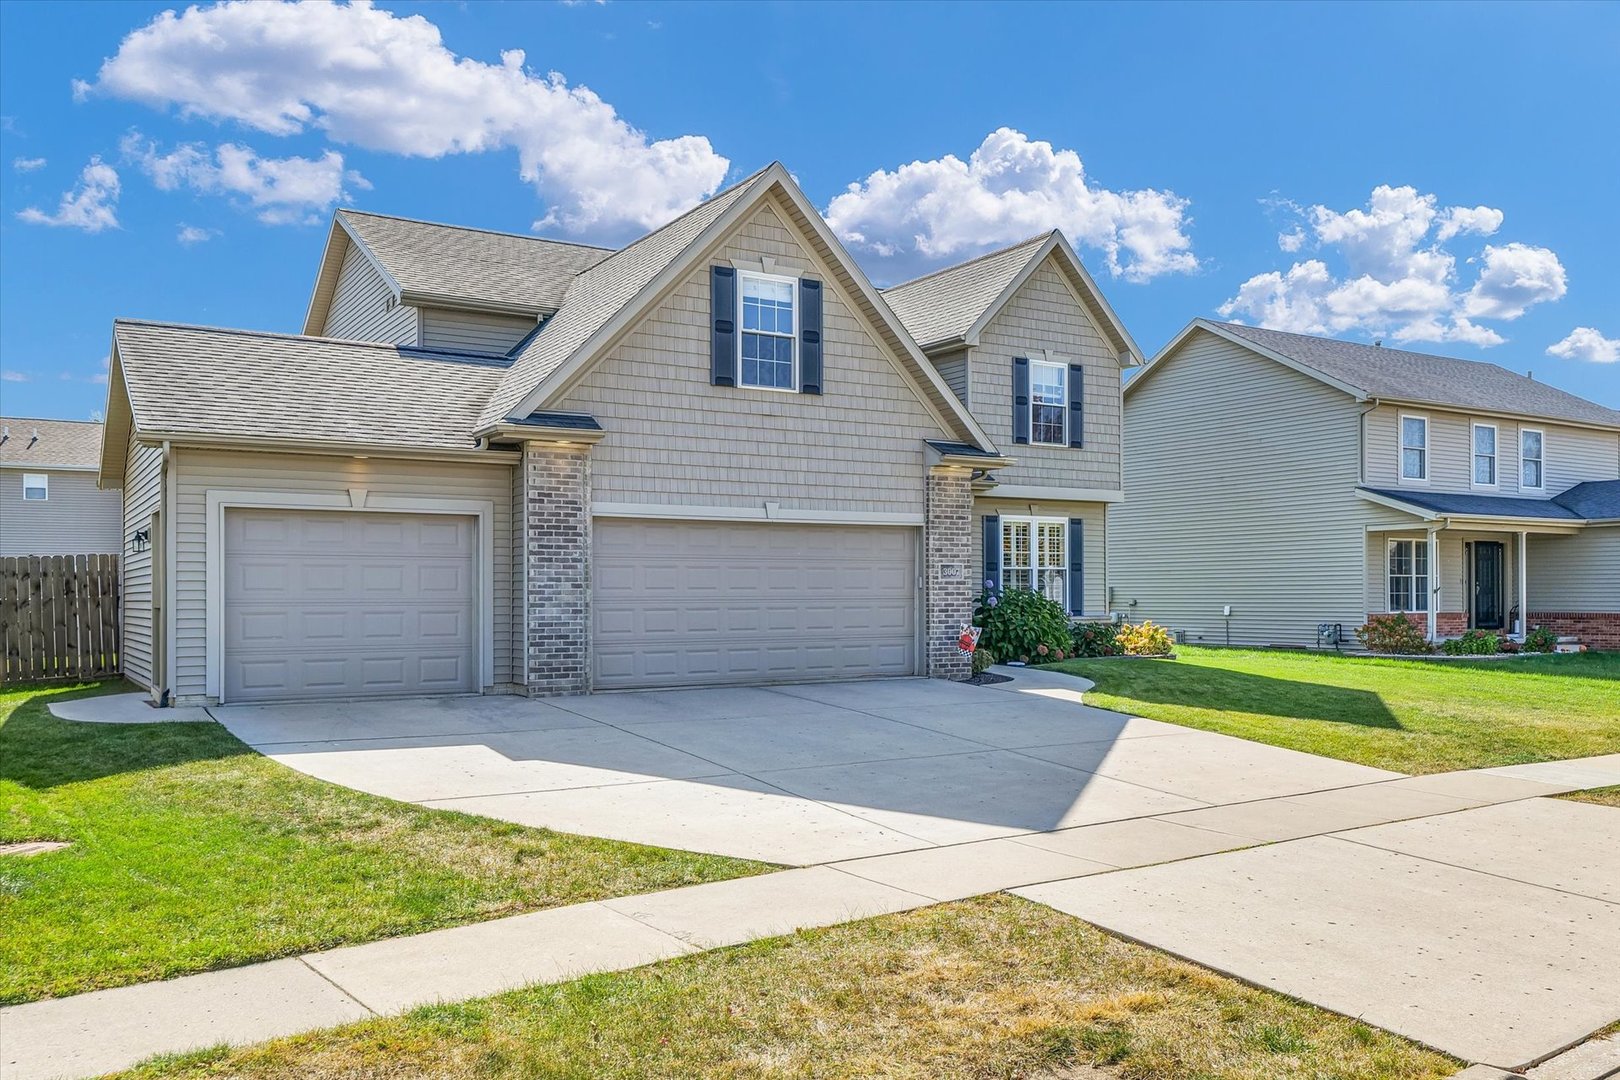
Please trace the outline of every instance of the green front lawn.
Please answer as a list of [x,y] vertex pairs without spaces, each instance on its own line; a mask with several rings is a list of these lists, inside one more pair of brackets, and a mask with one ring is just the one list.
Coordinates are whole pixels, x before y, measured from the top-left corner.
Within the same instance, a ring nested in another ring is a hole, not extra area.
[[214,724],[89,725],[57,720],[44,708],[48,697],[129,689],[117,684],[70,690],[21,689],[0,694],[0,843],[45,839],[71,842],[65,850],[34,856],[0,856],[0,1004],[145,981],[543,908],[760,872],[761,864],[537,830],[383,799],[317,781],[262,757]]
[[1407,773],[1432,773],[1620,752],[1620,653],[1587,653],[1497,661],[1445,662],[1339,656],[1329,654],[1177,646],[1178,660],[1070,660],[1049,667],[1093,679],[1097,687],[1085,695],[1090,705]]
[[370,1021],[233,1051],[221,1049],[159,1061],[134,1072],[140,1078],[404,1077],[617,1080],[649,1077],[816,1078],[1108,1078],[1228,1080],[1435,1080],[1455,1074],[1457,1063],[1386,1032],[1220,976],[1115,937],[1051,909],[1002,894],[685,957],[648,967]]

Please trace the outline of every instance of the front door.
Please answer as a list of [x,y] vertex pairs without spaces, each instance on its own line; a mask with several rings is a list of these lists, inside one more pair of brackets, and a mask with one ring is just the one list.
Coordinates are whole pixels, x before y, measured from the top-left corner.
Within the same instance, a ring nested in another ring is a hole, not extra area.
[[1473,627],[1498,631],[1504,627],[1504,590],[1503,573],[1505,560],[1503,542],[1477,542],[1472,543],[1473,559]]

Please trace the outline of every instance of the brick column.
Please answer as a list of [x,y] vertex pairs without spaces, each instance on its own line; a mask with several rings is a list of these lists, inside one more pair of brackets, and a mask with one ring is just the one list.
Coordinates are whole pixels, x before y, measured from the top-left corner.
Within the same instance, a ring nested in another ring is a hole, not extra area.
[[524,568],[524,683],[530,696],[587,693],[591,687],[591,652],[590,565],[591,539],[589,451],[586,447],[527,442],[523,458]]
[[976,591],[971,573],[973,554],[970,473],[967,469],[936,468],[929,471],[926,482],[925,555],[925,668],[928,677],[959,680],[970,675],[970,660],[958,650],[960,628],[971,621]]

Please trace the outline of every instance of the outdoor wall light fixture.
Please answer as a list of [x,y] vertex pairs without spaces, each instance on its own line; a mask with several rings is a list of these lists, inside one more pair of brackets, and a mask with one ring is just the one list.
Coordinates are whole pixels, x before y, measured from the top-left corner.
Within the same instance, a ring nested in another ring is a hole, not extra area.
[[130,548],[132,552],[142,552],[147,550],[150,544],[150,528],[137,530],[132,536],[130,540]]

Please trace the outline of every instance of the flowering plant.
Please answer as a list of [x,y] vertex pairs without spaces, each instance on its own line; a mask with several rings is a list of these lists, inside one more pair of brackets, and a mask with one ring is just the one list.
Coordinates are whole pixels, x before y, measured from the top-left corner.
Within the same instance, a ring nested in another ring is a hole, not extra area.
[[1063,659],[1071,648],[1067,616],[1061,605],[1036,592],[1020,589],[999,589],[993,579],[987,579],[979,597],[973,622],[982,629],[978,646],[989,649],[1000,661],[1045,662]]

